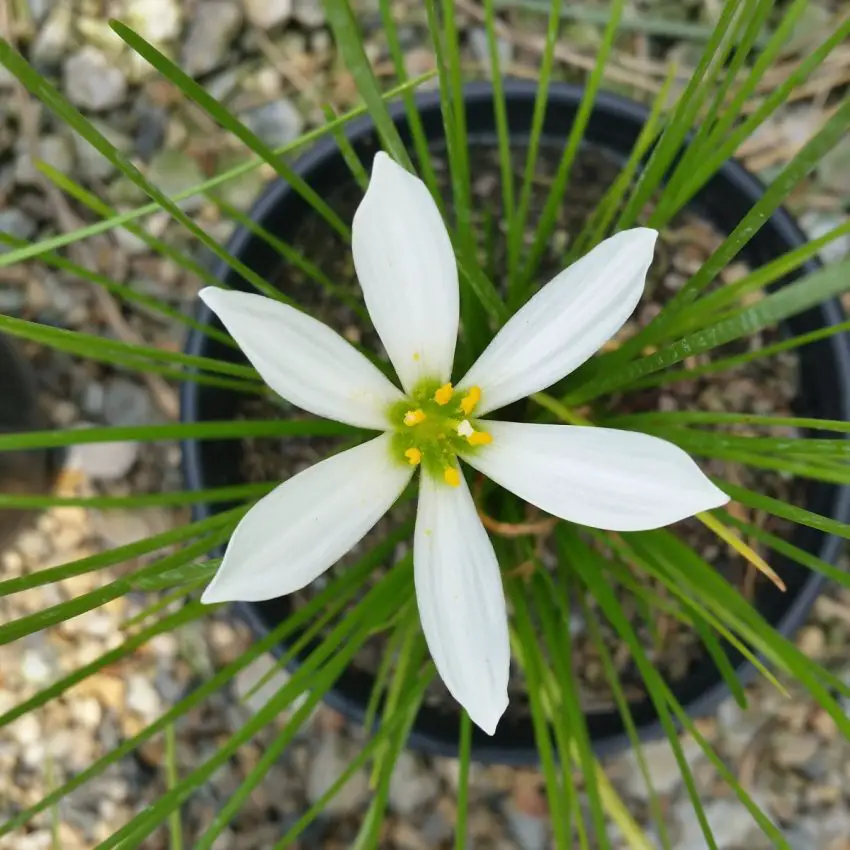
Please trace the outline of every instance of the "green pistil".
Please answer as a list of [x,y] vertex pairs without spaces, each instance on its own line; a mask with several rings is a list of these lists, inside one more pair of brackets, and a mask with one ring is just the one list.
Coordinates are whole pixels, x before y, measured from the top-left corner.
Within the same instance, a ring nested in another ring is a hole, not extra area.
[[[441,405],[434,400],[435,393],[442,385],[440,381],[426,380],[420,383],[406,399],[393,405],[387,413],[393,429],[392,450],[399,462],[410,465],[405,453],[411,448],[421,451],[421,466],[436,480],[443,482],[445,469],[457,466],[457,454],[472,454],[481,447],[470,445],[466,437],[459,435],[457,429],[464,420],[468,420],[476,431],[483,430],[477,422],[462,411],[461,404],[463,394],[455,393],[447,404]],[[426,418],[414,425],[405,424],[405,418],[412,411],[421,411]]]

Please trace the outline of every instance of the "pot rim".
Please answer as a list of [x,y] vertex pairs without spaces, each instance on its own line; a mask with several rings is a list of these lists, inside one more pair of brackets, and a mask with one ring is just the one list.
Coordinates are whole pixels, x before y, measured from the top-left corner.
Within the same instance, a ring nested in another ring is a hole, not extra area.
[[[794,600],[773,628],[786,636],[794,632],[802,623],[826,581],[824,576],[810,570]],[[842,417],[850,420],[850,335],[842,333],[829,337],[829,348],[838,376]],[[649,112],[643,105],[613,93],[597,92],[593,113],[607,113],[609,118],[644,124]],[[489,746],[483,749],[473,741],[473,759],[485,763],[523,765],[539,763],[538,750],[524,746]],[[712,180],[723,179],[737,192],[752,203],[766,191],[762,182],[735,160],[727,160]],[[293,165],[293,171],[304,178],[331,158],[340,154],[333,136],[324,136],[310,147]],[[692,717],[709,714],[732,693],[722,678],[682,705]],[[457,756],[457,742],[422,732],[414,723],[407,744],[410,748],[433,755]],[[790,250],[809,241],[791,215],[781,206],[768,221],[777,236]],[[205,486],[198,440],[187,440],[182,443],[184,475],[191,490]],[[287,184],[276,180],[265,189],[249,214],[253,220],[262,220],[270,210],[276,207],[293,191]],[[334,686],[324,697],[325,703],[358,723],[364,719],[365,704]],[[198,421],[198,399],[203,387],[193,382],[184,382],[180,390],[181,421]],[[584,87],[557,82],[549,87],[549,105],[575,106],[581,101]],[[509,111],[511,99],[534,99],[537,89],[537,82],[505,78],[503,88]],[[595,752],[600,756],[618,752],[631,746],[627,733],[621,733],[591,740]],[[345,134],[352,143],[374,134],[374,125],[368,113],[345,124]],[[493,99],[490,82],[473,82],[464,86],[464,102],[468,106]],[[267,628],[253,603],[236,603],[235,612],[257,633],[267,633]],[[850,486],[835,487],[832,517],[850,520]],[[250,231],[239,227],[228,242],[229,253],[241,257],[255,238]],[[841,539],[825,533],[819,553],[824,560],[834,561],[840,551]],[[836,324],[844,319],[840,304],[834,299],[819,304],[826,324]],[[640,739],[647,742],[665,735],[659,719],[637,725]],[[439,91],[420,91],[415,96],[420,113],[439,107]],[[746,658],[734,670],[743,684],[752,680],[758,671]],[[185,350],[191,354],[200,354],[206,338],[199,331],[192,331]],[[395,123],[406,120],[403,102],[387,104]],[[213,273],[222,280],[232,274],[226,263],[218,260]],[[205,504],[194,506],[195,520],[209,515],[209,506]],[[799,270],[808,273],[820,267],[819,262],[811,260]],[[211,319],[211,312],[202,304],[198,316],[203,321]],[[528,135],[512,134],[512,138],[520,141]],[[474,134],[483,139],[487,134]]]

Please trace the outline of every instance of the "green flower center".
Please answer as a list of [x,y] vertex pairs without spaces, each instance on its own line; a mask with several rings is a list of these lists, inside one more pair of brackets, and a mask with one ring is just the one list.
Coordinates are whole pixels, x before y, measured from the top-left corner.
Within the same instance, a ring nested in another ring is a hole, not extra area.
[[402,462],[415,466],[419,465],[434,478],[451,486],[460,486],[460,474],[457,461],[458,454],[469,454],[492,441],[491,435],[479,427],[480,423],[471,417],[481,395],[479,387],[472,387],[461,394],[455,392],[451,384],[441,384],[437,381],[424,380],[418,385],[408,398],[392,406],[389,412],[389,418],[394,430],[392,445],[393,454]]

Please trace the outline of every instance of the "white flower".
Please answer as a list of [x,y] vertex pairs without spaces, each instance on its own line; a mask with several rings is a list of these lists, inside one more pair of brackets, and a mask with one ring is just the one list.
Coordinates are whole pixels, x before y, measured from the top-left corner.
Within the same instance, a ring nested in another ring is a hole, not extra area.
[[371,362],[331,329],[302,312],[258,295],[207,287],[200,293],[271,388],[292,403],[315,414],[384,433],[366,443],[325,460],[282,483],[249,511],[233,533],[220,569],[204,593],[202,601],[263,600],[289,594],[309,584],[357,543],[400,496],[418,465],[422,467],[414,544],[415,586],[423,632],[438,670],[450,691],[477,725],[492,735],[506,707],[510,656],[506,610],[498,562],[458,463],[458,457],[538,508],[572,522],[620,532],[656,528],[725,503],[727,498],[680,448],[653,436],[612,429],[480,420],[481,416],[550,386],[583,363],[624,324],[640,299],[658,233],[641,227],[614,235],[557,276],[510,319],[455,388],[450,383],[459,319],[458,272],[449,236],[426,186],[381,152],[375,158],[370,186],[353,220],[353,257],[369,313],[404,389],[400,392]]

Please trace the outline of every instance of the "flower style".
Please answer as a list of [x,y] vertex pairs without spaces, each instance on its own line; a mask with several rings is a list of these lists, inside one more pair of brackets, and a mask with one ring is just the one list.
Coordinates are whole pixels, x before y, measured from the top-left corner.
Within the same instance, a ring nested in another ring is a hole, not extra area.
[[334,331],[305,313],[258,295],[207,287],[200,293],[268,385],[288,401],[317,415],[384,433],[367,442],[329,458],[287,480],[253,506],[235,529],[220,568],[203,595],[203,602],[259,601],[291,593],[309,584],[362,539],[405,489],[417,467],[421,467],[414,545],[414,578],[421,623],[432,658],[448,689],[479,727],[492,735],[508,703],[507,688],[510,659],[506,606],[498,563],[460,467],[459,459],[540,509],[571,522],[614,531],[651,530],[729,501],[682,449],[654,436],[614,429],[482,420],[482,416],[552,385],[582,364],[625,323],[641,297],[657,234],[649,228],[634,228],[610,237],[543,287],[506,323],[470,370],[455,386],[450,382],[459,322],[458,273],[451,242],[439,212],[425,185],[381,152],[375,158],[370,184],[353,220],[353,259],[369,313],[404,390],[400,391],[369,360]]

